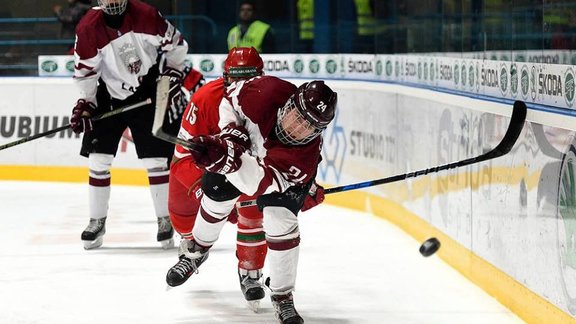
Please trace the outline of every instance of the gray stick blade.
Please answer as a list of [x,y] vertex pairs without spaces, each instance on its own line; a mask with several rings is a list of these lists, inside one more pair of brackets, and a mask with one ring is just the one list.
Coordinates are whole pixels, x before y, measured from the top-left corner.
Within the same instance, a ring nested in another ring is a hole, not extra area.
[[152,128],[152,134],[157,135],[162,131],[162,127],[168,106],[169,97],[168,99],[170,83],[169,77],[165,76],[161,76],[157,83],[156,102],[154,120]]

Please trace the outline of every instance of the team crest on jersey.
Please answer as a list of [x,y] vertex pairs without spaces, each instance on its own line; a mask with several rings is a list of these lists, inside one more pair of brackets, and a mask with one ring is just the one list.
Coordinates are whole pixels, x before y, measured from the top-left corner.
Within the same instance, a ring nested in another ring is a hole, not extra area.
[[134,74],[138,74],[141,70],[142,62],[140,58],[137,53],[136,49],[134,45],[130,43],[125,43],[119,50],[119,56],[121,57],[122,61],[130,73]]

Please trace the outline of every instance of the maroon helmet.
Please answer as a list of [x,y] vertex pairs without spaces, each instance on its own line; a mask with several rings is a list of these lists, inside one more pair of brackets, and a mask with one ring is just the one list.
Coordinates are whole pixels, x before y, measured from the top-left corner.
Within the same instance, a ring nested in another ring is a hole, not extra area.
[[224,64],[224,76],[233,77],[238,77],[242,78],[251,77],[262,75],[264,63],[257,50],[253,47],[234,47],[229,52]]
[[328,125],[334,119],[337,102],[337,94],[322,81],[314,81],[305,83],[298,88],[295,93],[288,101],[285,106],[278,111],[278,117],[276,129],[276,133],[281,142],[288,145],[303,145],[308,143],[318,136]]

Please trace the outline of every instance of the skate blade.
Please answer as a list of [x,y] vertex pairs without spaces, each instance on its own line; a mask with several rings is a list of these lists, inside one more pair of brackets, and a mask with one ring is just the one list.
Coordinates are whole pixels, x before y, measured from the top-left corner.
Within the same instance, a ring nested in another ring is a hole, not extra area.
[[170,249],[174,247],[174,239],[172,238],[167,240],[161,241],[160,242],[162,249],[166,250]]
[[260,300],[254,300],[252,301],[246,301],[247,303],[248,308],[252,310],[255,313],[259,313],[260,305]]
[[84,245],[84,249],[87,250],[94,249],[100,247],[103,243],[103,237],[101,236],[96,239],[97,240],[89,241],[83,241]]

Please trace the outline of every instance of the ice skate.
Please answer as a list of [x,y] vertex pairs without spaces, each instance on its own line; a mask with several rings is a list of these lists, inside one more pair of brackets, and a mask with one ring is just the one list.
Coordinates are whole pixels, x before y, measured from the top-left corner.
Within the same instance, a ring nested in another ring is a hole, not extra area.
[[103,243],[103,236],[106,232],[105,225],[106,217],[99,219],[90,219],[89,224],[86,228],[81,235],[81,239],[84,244],[84,249],[88,250],[100,247]]
[[292,293],[285,295],[275,295],[271,297],[273,306],[275,311],[275,315],[278,320],[280,324],[300,324],[304,323],[303,318],[299,315],[294,306]]
[[163,249],[170,249],[174,247],[174,241],[173,237],[174,231],[170,221],[169,216],[163,217],[158,217],[158,224],[157,241],[160,242]]
[[265,294],[263,285],[260,280],[262,275],[261,270],[248,270],[239,269],[238,273],[239,277],[241,290],[243,294],[249,308],[256,313],[258,313],[260,306],[260,300],[264,298]]
[[209,249],[198,246],[194,241],[183,239],[180,244],[179,253],[179,261],[167,271],[166,280],[167,284],[171,287],[175,287],[180,285],[187,281],[190,276],[194,273],[198,273],[199,266],[209,257]]

